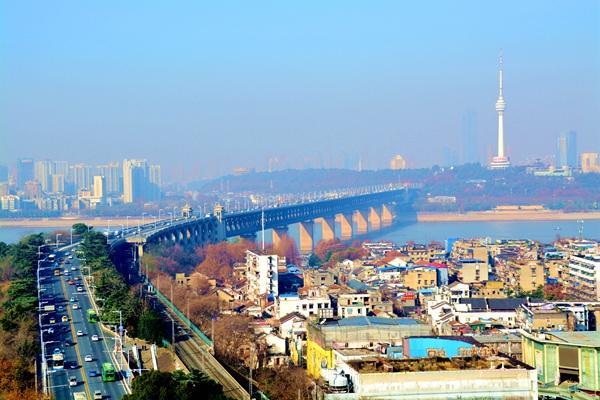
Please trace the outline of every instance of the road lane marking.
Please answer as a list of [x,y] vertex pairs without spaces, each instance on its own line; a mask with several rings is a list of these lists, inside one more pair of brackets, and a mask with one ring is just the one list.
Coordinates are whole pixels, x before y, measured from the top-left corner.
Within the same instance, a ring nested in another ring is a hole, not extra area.
[[[73,345],[77,358],[78,362],[81,366],[82,374],[82,379],[87,396],[91,399],[91,392],[89,386],[87,373],[86,372],[84,363],[82,361],[81,355],[79,349],[79,343],[80,337],[76,336],[76,332],[74,326],[74,322],[72,314],[70,307],[66,307],[67,315],[68,313],[70,319],[69,324],[72,336],[77,342]],[[65,298],[69,295],[65,284],[64,279],[61,279],[61,285]]]

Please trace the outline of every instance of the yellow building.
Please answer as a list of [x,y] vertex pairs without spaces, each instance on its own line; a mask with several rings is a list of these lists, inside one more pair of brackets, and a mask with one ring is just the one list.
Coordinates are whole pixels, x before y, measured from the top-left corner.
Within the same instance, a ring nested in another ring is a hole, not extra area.
[[458,278],[461,282],[469,284],[472,283],[486,282],[489,278],[489,263],[476,259],[462,259],[464,260],[459,260],[454,268],[456,272]]
[[581,153],[581,171],[584,173],[600,173],[600,158],[598,153],[594,152],[588,152],[584,153]]
[[390,162],[390,169],[395,170],[401,170],[406,169],[407,165],[406,160],[400,155],[395,155]]
[[413,290],[418,290],[426,288],[431,288],[437,286],[437,273],[435,268],[419,267],[415,267],[417,268],[408,269],[404,276],[404,286]]
[[518,284],[522,291],[530,292],[536,290],[539,286],[543,286],[545,282],[544,270],[544,266],[539,262],[535,261],[531,261],[524,264],[514,264],[518,271],[515,271],[518,280]]
[[478,290],[476,294],[472,297],[485,298],[505,298],[507,297],[504,291],[504,286],[505,286],[503,281],[486,281]]

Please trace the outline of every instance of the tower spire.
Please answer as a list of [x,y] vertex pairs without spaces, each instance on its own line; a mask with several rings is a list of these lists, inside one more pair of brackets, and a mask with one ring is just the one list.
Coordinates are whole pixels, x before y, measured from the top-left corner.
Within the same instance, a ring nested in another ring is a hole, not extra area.
[[503,169],[510,166],[509,158],[505,155],[504,146],[504,126],[503,121],[505,106],[505,101],[503,97],[503,52],[501,48],[499,57],[498,76],[498,98],[496,102],[496,109],[498,117],[498,137],[497,156],[493,158],[489,168],[496,169]]

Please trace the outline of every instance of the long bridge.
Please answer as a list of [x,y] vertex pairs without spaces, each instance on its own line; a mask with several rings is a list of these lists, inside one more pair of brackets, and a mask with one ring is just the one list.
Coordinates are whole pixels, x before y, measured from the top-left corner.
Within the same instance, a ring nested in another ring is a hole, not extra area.
[[242,212],[226,213],[222,207],[217,206],[213,214],[202,217],[192,215],[190,210],[183,210],[183,216],[174,221],[162,220],[132,230],[121,237],[111,240],[111,247],[115,248],[124,245],[134,245],[137,249],[138,256],[142,256],[144,245],[151,243],[173,243],[199,245],[218,242],[233,237],[241,237],[252,240],[256,239],[256,234],[263,230],[271,230],[273,244],[275,245],[287,234],[290,225],[298,223],[299,233],[299,248],[302,253],[311,253],[315,244],[315,224],[320,226],[322,240],[338,238],[345,241],[384,229],[390,226],[397,220],[409,218],[413,214],[411,205],[413,197],[413,190],[406,188],[399,188],[357,195]]

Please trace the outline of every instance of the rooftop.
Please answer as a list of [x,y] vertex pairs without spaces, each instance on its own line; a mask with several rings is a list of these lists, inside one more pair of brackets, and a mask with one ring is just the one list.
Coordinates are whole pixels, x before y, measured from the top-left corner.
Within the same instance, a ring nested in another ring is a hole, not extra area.
[[547,334],[547,336],[553,336],[559,340],[568,343],[585,346],[596,347],[600,347],[600,332],[596,331],[579,331],[577,332],[552,332],[551,334]]
[[440,358],[442,357],[422,359],[390,360],[385,359],[357,361],[350,361],[349,364],[360,373],[377,373],[406,372],[439,371],[474,370],[504,369],[531,368],[520,363],[516,360],[507,357],[491,356],[483,358],[482,357],[454,358]]
[[417,325],[422,324],[422,322],[411,318],[387,318],[368,316],[359,316],[355,317],[352,317],[340,319],[329,319],[319,325],[329,326],[350,327],[354,326],[358,327],[363,326],[388,326],[411,325]]

